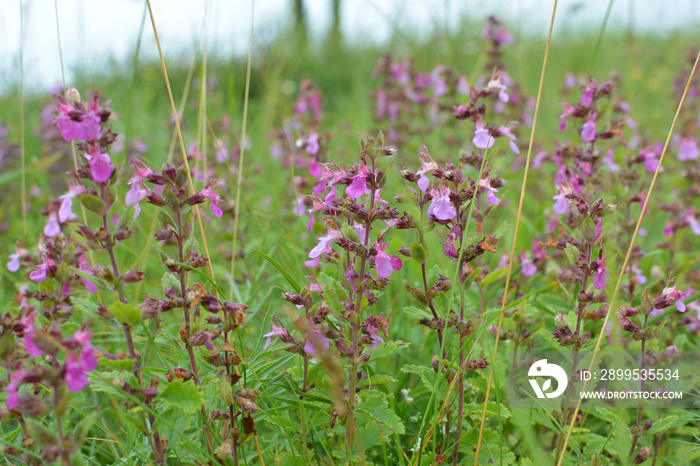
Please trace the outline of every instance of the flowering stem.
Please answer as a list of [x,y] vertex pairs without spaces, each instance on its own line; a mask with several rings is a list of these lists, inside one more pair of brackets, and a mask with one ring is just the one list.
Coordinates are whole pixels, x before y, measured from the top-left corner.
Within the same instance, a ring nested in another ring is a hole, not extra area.
[[[366,264],[369,252],[365,249],[361,257],[360,268],[360,282],[358,286],[355,308],[355,321],[350,320],[350,325],[352,341],[352,359],[350,362],[350,385],[348,395],[348,411],[346,419],[347,426],[346,433],[346,455],[348,463],[350,465],[352,449],[355,439],[356,428],[354,415],[355,403],[355,394],[357,382],[357,372],[359,359],[358,348],[358,334],[362,321],[361,311],[362,299],[364,288]],[[365,236],[363,244],[369,245],[369,239],[373,215],[375,192],[376,190],[373,184],[370,193],[370,205],[368,211],[368,218],[365,224]],[[361,444],[358,441],[358,450],[361,464],[364,464],[364,457]],[[376,163],[373,158],[371,173],[376,175]]]
[[[581,343],[580,334],[583,311],[588,303],[582,303],[578,298],[577,309],[577,321],[575,333],[580,339],[573,344],[572,368],[571,372],[574,383],[570,383],[567,389],[566,396],[562,412],[562,423],[566,422],[570,413],[569,404],[575,388],[575,376],[577,366],[579,362],[579,354]],[[586,255],[586,270],[581,279],[581,292],[585,293],[587,286],[589,275],[587,272],[591,262],[592,245],[587,241],[584,240]],[[557,450],[557,458],[561,451],[563,444],[563,432],[558,433]]]
[[[114,251],[114,246],[113,239],[109,224],[107,208],[101,215],[102,219],[102,225],[107,234],[107,240],[105,244],[105,248],[108,252],[111,264],[115,287],[118,293],[120,301],[126,305],[128,302],[120,282],[121,276]],[[129,356],[129,358],[135,360],[133,371],[138,383],[140,389],[143,384],[140,361],[134,345],[131,329],[128,325],[122,325]],[[142,412],[141,417],[144,424],[144,428],[154,453],[157,463],[162,464],[164,460],[162,452],[160,450],[160,442],[157,440],[159,436],[157,432],[149,432],[150,430],[146,425],[146,419]],[[101,197],[105,202],[107,199],[107,192],[105,184],[100,184],[100,191]]]
[[[186,338],[185,344],[190,360],[191,371],[198,386],[201,384],[194,352],[193,348],[190,342],[191,332],[190,314],[189,311],[190,304],[187,298],[187,289],[185,273],[185,269],[180,266],[178,275],[179,275],[183,304],[182,306],[185,320]],[[178,231],[177,233],[178,253],[179,263],[185,263],[184,252],[184,242],[182,236],[183,229],[182,224],[182,210],[178,209],[176,213],[176,218]],[[207,447],[211,455],[212,442],[210,436],[208,426],[203,425],[203,429],[207,440]],[[206,424],[208,417],[205,406],[203,404],[200,411],[203,417],[203,423]],[[238,448],[234,445],[234,451]],[[234,422],[232,417],[231,422]]]

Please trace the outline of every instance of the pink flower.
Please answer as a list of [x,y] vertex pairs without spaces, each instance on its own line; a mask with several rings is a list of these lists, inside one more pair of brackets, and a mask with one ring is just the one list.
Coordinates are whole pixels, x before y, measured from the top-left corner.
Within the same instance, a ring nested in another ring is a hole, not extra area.
[[433,198],[431,204],[428,209],[428,215],[443,221],[453,219],[456,215],[456,210],[450,200],[450,192],[449,188],[442,186],[439,192],[434,189],[430,191]]
[[27,352],[30,356],[41,356],[44,352],[38,347],[34,341],[34,335],[36,331],[36,327],[34,326],[35,316],[33,315],[22,317],[21,322],[24,327],[24,338],[25,348]]
[[516,155],[520,155],[520,150],[515,142],[517,139],[512,133],[512,126],[499,126],[499,131],[510,139],[509,146]]
[[603,290],[607,284],[609,276],[608,275],[608,270],[605,264],[605,259],[598,259],[594,262],[598,262],[597,272],[592,281],[594,287],[598,290]]
[[329,245],[332,241],[340,237],[341,233],[335,230],[331,230],[333,231],[329,231],[327,235],[318,238],[319,242],[309,253],[310,260],[305,261],[305,265],[310,266],[314,266],[318,265],[320,258],[321,254],[326,254],[332,252],[332,247]]
[[105,153],[101,153],[92,154],[89,164],[93,180],[99,183],[107,181],[110,177],[112,175],[113,169],[109,155]]
[[593,142],[596,137],[596,132],[595,113],[591,112],[589,115],[587,122],[583,124],[581,131],[581,137],[584,141],[589,142]]
[[366,184],[366,180],[368,172],[368,168],[363,162],[359,167],[358,174],[352,177],[352,182],[345,190],[345,194],[349,197],[354,198],[358,198],[364,194],[367,190]]
[[620,166],[619,165],[615,163],[613,150],[611,149],[606,152],[606,153],[603,159],[603,162],[607,165],[609,169],[612,173],[616,173],[620,170]]
[[69,353],[66,358],[65,363],[65,380],[69,390],[73,392],[81,391],[88,383],[88,373],[94,370],[98,364],[98,359],[94,352],[96,348],[90,344],[92,333],[79,330],[74,333],[73,338],[80,346],[80,357],[73,353]]
[[394,270],[401,270],[402,266],[401,260],[396,256],[391,256],[385,253],[387,245],[379,242],[374,246],[377,252],[376,261],[376,267],[377,273],[380,277],[387,278],[391,276]]
[[34,271],[30,272],[29,277],[32,281],[39,282],[44,282],[47,277],[47,272],[50,268],[55,266],[55,262],[50,257],[46,256],[43,263],[36,266]]
[[479,186],[488,190],[487,197],[488,202],[494,205],[499,205],[500,201],[494,193],[499,191],[495,188],[491,187],[490,181],[490,177],[480,180]]
[[697,160],[699,154],[696,140],[694,137],[686,138],[681,137],[680,142],[680,146],[678,156],[678,161],[684,161]]
[[456,248],[456,234],[450,233],[447,237],[445,245],[442,251],[449,257],[456,259],[459,257]]
[[459,76],[458,78],[458,82],[457,89],[458,93],[462,95],[467,95],[469,92],[469,88],[467,78],[464,76]]
[[20,369],[10,374],[11,381],[3,390],[8,393],[6,405],[8,410],[14,410],[17,406],[21,400],[18,391],[19,385],[22,383],[23,379],[27,374],[26,370]]
[[678,290],[675,285],[671,288],[665,288],[662,293],[666,300],[675,301],[676,308],[680,312],[686,312],[686,307],[682,300],[686,298],[691,292],[685,291],[685,292]]
[[635,275],[636,280],[638,284],[643,285],[647,283],[647,278],[643,273],[641,269],[635,264],[634,266],[633,264],[632,270]]
[[319,150],[319,139],[318,135],[314,130],[310,135],[305,141],[305,150],[308,154],[312,155],[316,155]]
[[687,223],[691,230],[696,236],[700,235],[700,226],[693,210],[692,209],[688,209],[685,214],[683,218]]
[[622,337],[621,333],[619,331],[619,326],[617,332],[613,332],[613,325],[612,321],[608,321],[605,327],[605,331],[607,336],[607,341],[610,346],[614,346],[623,345],[627,343]]
[[136,219],[140,214],[141,210],[139,202],[147,197],[148,191],[144,189],[141,189],[140,184],[142,179],[140,176],[136,176],[129,181],[128,184],[131,185],[131,189],[127,193],[125,197],[125,202],[126,206],[133,205],[134,207],[134,214],[133,219]]
[[499,89],[499,92],[498,96],[501,101],[505,103],[509,102],[509,96],[506,92],[507,86],[501,82],[501,77],[499,74],[497,77],[493,78],[488,82],[486,86],[486,90],[490,90]]
[[58,221],[62,223],[70,219],[74,219],[75,215],[72,211],[73,198],[85,192],[85,188],[81,184],[74,185],[69,181],[69,192],[59,197],[62,201],[58,214]]
[[94,140],[99,138],[100,132],[100,118],[96,111],[91,111],[87,113],[81,114],[76,111],[69,105],[57,102],[59,117],[53,121],[66,142],[71,142],[76,139],[85,140]]
[[532,259],[528,258],[526,254],[522,254],[520,257],[521,267],[521,273],[526,276],[531,276],[537,273],[537,268],[533,263]]
[[[649,173],[655,173],[657,168],[658,162],[658,158],[660,155],[660,149],[655,145],[650,147],[646,147],[641,150],[640,155],[643,159],[645,168]],[[664,168],[660,168],[660,172],[662,172]]]
[[557,186],[558,190],[559,190],[559,194],[555,195],[552,199],[556,201],[553,207],[554,212],[558,214],[563,214],[568,210],[569,206],[569,202],[567,197],[568,191],[561,186]]
[[563,112],[561,116],[559,117],[561,121],[562,120],[558,129],[560,132],[562,131],[566,128],[567,124],[567,117],[573,114],[575,110],[575,108],[570,105],[566,104],[563,104]]
[[[304,347],[304,351],[310,356],[314,357],[327,351],[329,347],[329,341],[326,337],[322,335],[319,329],[313,328],[311,332],[306,332],[306,341]],[[314,364],[318,361],[313,358],[308,361]]]
[[272,323],[272,331],[262,336],[267,339],[264,348],[267,348],[271,343],[272,337],[275,336],[280,335],[284,335],[288,333],[286,329],[283,326],[279,327]]
[[57,214],[54,212],[50,212],[46,221],[43,232],[45,236],[50,237],[55,237],[61,233],[61,229],[58,220]]
[[88,383],[88,373],[84,371],[77,356],[73,353],[69,353],[65,362],[65,382],[70,392],[80,392]]
[[592,102],[595,93],[595,89],[588,87],[584,89],[583,94],[580,99],[580,104],[585,107],[589,106]]
[[430,156],[421,152],[420,154],[421,158],[420,160],[422,168],[415,173],[419,176],[417,183],[419,189],[424,192],[430,187],[430,182],[426,174],[437,169],[438,165],[434,162]]
[[205,198],[211,200],[210,207],[210,211],[215,217],[220,218],[223,216],[223,212],[221,208],[216,204],[222,202],[220,195],[214,191],[213,186],[213,181],[210,181],[204,189],[199,193]]
[[487,149],[492,147],[495,141],[486,128],[485,129],[482,121],[478,121],[476,124],[475,135],[472,141],[475,146],[480,149]]
[[10,259],[6,264],[7,269],[11,272],[15,272],[19,270],[20,266],[20,259],[21,255],[19,251],[18,251],[14,254],[9,255],[9,259]]

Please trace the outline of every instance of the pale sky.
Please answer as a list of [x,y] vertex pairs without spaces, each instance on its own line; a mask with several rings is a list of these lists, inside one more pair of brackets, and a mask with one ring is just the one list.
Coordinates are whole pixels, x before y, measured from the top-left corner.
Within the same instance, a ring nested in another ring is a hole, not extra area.
[[[495,12],[503,17],[511,27],[527,34],[543,34],[547,32],[553,0],[343,0],[342,28],[347,40],[366,41],[381,44],[391,36],[393,27],[400,27],[422,35],[428,35],[437,26],[458,27],[461,18],[467,15],[479,21]],[[64,60],[69,85],[73,66],[99,67],[110,57],[124,62],[135,47],[144,7],[143,0],[57,0]],[[19,78],[20,26],[20,2],[24,5],[24,26],[23,43],[25,82],[29,89],[45,90],[61,81],[61,65],[58,51],[54,0],[0,0],[0,93]],[[246,54],[250,30],[251,0],[151,0],[166,59],[189,58],[202,32],[206,11],[209,4],[209,48],[220,54]],[[683,28],[697,27],[700,23],[700,4],[692,0],[615,0],[609,28],[626,27],[631,17],[636,30],[650,30],[664,33]],[[609,0],[560,0],[555,32],[564,35],[576,27],[600,28]],[[291,0],[256,0],[255,5],[255,43],[264,44],[291,19]],[[322,37],[330,23],[330,0],[306,0],[308,23],[312,36]],[[157,52],[150,23],[147,19],[141,56],[154,57]]]

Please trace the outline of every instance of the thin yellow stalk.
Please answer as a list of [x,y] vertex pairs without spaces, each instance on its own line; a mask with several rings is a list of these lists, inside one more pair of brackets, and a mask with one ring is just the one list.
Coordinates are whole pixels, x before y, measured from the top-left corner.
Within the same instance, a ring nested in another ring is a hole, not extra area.
[[526,187],[538,118],[540,104],[548,58],[554,22],[558,0],[555,0],[553,7],[548,36],[543,62],[532,128],[524,172],[515,227],[513,237],[506,278],[505,287],[502,300],[501,309],[495,339],[494,349],[489,374],[482,415],[480,423],[477,447],[476,448],[474,466],[478,465],[480,451],[483,439],[483,433],[491,388],[493,380],[495,362],[499,346],[500,334],[503,321],[503,317],[509,291],[510,281],[516,249],[516,246],[520,223],[525,197]]
[[234,220],[234,229],[231,250],[232,258],[231,256],[230,278],[231,282],[230,291],[232,297],[235,280],[235,271],[236,249],[238,237],[238,225],[240,210],[240,198],[242,174],[245,149],[246,131],[247,117],[249,96],[252,55],[254,24],[254,11],[255,1],[253,0],[251,7],[251,25],[249,41],[248,61],[247,66],[242,127],[242,131],[240,143],[240,151],[238,163],[237,181]]
[[24,106],[24,83],[23,60],[23,26],[24,22],[23,18],[24,14],[22,0],[19,0],[20,10],[20,143],[21,165],[21,185],[22,189],[21,196],[21,206],[24,244],[26,248],[27,242],[26,193],[26,179],[25,156],[25,133]]
[[[684,102],[693,78],[700,62],[700,51],[696,59],[677,109],[656,169],[649,188],[636,225],[625,259],[620,271],[612,297],[603,323],[602,328],[606,327],[615,304],[616,299],[631,256],[632,251],[643,219],[649,203],[658,176],[661,170],[665,154],[669,145],[679,116]],[[565,440],[560,458],[558,459],[557,466],[561,466],[563,462],[568,445],[582,401],[580,395]],[[589,371],[592,371],[603,339],[604,332],[601,331],[598,338],[595,349],[592,355]],[[589,381],[585,379],[581,392],[585,391]]]
[[[165,81],[174,118],[182,157],[187,173],[188,182],[191,190],[194,194],[194,187],[181,130],[177,109],[176,109],[162,50],[157,31],[156,25],[150,0],[146,0],[158,50]],[[202,240],[206,256],[211,258],[202,222],[199,206],[195,204],[194,208],[197,219]],[[211,279],[216,283],[216,279],[213,268],[211,259],[208,263],[208,267]]]

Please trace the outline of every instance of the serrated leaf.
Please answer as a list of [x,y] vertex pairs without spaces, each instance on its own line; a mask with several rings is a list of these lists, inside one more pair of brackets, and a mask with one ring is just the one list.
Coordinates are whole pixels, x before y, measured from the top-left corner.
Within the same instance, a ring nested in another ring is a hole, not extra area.
[[117,301],[108,306],[108,311],[115,316],[116,319],[121,323],[129,327],[135,327],[141,320],[141,313],[140,309],[132,305]]
[[181,285],[177,278],[171,273],[166,271],[161,279],[161,284],[164,294],[167,289],[173,290],[179,297],[181,294]]
[[204,403],[204,397],[198,386],[191,380],[184,382],[180,379],[174,379],[158,397],[157,399],[169,406],[175,407],[183,412],[191,414],[200,409]]
[[680,417],[677,415],[672,415],[653,421],[652,427],[647,431],[646,435],[650,435],[658,433],[663,432],[671,428],[676,422]]
[[410,343],[399,341],[401,340],[396,340],[383,343],[369,353],[371,356],[371,361],[375,361],[383,358],[388,356],[392,354],[399,349],[407,347],[411,344]]
[[432,313],[424,309],[419,308],[414,306],[408,306],[402,309],[401,313],[409,319],[413,321],[419,321],[425,319],[431,320],[433,317]]
[[363,411],[370,415],[380,422],[390,427],[396,433],[401,435],[405,433],[405,427],[402,421],[399,417],[388,405],[388,401],[385,394],[377,391],[373,391],[368,393],[366,397],[358,404],[358,410]]

